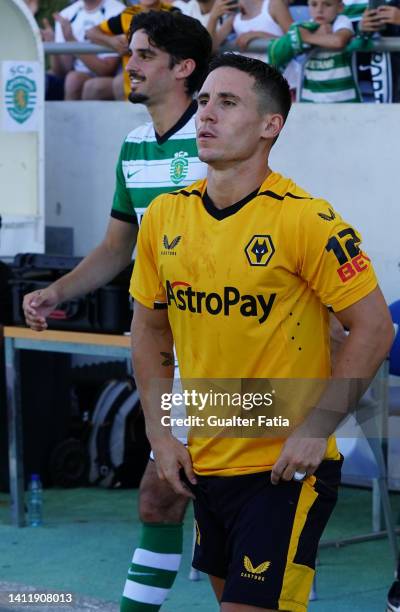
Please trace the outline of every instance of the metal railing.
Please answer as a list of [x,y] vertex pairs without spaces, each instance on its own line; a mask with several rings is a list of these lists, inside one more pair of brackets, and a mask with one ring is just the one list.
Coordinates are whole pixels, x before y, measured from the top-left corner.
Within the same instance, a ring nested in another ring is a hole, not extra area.
[[[89,43],[69,42],[61,43],[45,42],[44,49],[46,55],[55,54],[71,54],[75,55],[84,54],[98,54],[100,53],[115,54],[116,52],[108,47],[100,45],[96,45]],[[400,52],[400,37],[380,37],[382,38],[372,40],[372,52]],[[253,41],[249,44],[248,51],[261,54],[266,52],[266,43],[265,39],[259,39]],[[224,49],[235,50],[239,50],[232,44],[224,46]]]

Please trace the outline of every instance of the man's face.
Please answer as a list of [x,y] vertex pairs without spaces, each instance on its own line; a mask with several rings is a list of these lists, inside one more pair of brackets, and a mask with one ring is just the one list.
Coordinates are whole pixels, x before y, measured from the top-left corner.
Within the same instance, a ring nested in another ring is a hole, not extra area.
[[258,97],[253,88],[255,78],[233,67],[220,67],[210,73],[203,85],[198,96],[198,111],[196,116],[197,142],[199,158],[212,166],[222,163],[236,161],[243,161],[250,158],[260,144],[263,138],[266,116],[260,114]]
[[309,0],[309,7],[311,16],[314,22],[320,24],[331,24],[335,19],[338,14],[342,8],[342,3],[338,0]]
[[130,77],[131,89],[129,100],[134,103],[143,103],[149,105],[160,102],[168,91],[174,88],[176,83],[173,68],[170,67],[170,55],[154,46],[149,41],[148,35],[142,30],[138,30],[133,35],[129,47],[131,52],[131,56],[127,64],[126,69]]

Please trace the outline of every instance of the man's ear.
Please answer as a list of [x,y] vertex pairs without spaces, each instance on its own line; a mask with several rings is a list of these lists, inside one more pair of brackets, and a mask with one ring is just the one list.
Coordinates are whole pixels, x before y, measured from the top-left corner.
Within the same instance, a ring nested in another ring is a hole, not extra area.
[[263,132],[262,136],[267,139],[275,139],[279,134],[282,129],[284,124],[284,120],[282,114],[270,114],[270,113],[265,116],[265,120],[263,126]]
[[182,60],[174,66],[174,69],[177,79],[186,79],[192,74],[196,67],[196,64],[194,60],[190,58]]

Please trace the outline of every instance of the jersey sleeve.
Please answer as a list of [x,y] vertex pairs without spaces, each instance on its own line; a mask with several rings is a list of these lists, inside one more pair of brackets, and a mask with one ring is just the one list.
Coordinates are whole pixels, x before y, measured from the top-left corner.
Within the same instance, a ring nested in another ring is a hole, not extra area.
[[166,308],[167,304],[166,293],[159,276],[157,265],[157,235],[154,231],[154,208],[150,204],[143,217],[138,236],[137,249],[137,253],[130,285],[130,293],[133,298],[145,306],[152,309]]
[[101,22],[99,25],[100,30],[104,33],[110,35],[118,35],[123,34],[122,21],[122,14],[119,14]]
[[124,157],[124,144],[121,149],[121,150],[116,169],[116,178],[115,189],[111,213],[111,217],[134,224],[138,224],[137,218],[125,181],[122,164],[122,161]]
[[336,32],[342,29],[347,29],[354,33],[354,29],[351,21],[347,16],[340,14],[335,20],[333,24],[332,31]]
[[377,281],[373,267],[370,260],[360,247],[362,239],[358,231],[342,219],[325,200],[311,200],[301,214],[298,229],[298,256],[299,274],[305,280],[321,299],[322,303],[336,311],[345,309],[369,294],[377,285]]

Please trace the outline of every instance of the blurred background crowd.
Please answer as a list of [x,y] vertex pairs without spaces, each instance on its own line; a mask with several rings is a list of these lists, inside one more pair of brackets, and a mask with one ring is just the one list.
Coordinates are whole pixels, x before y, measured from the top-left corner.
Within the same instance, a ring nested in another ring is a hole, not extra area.
[[140,12],[154,11],[179,11],[199,20],[211,34],[215,51],[232,47],[241,53],[250,54],[279,67],[288,79],[295,102],[400,102],[400,52],[376,49],[376,42],[389,37],[400,42],[400,0],[271,0],[112,0],[25,0],[37,20],[44,43],[94,43],[110,49],[111,53],[90,54],[84,53],[47,54],[46,100],[125,100],[129,92],[129,81],[124,69],[128,56],[128,33],[131,20]]

